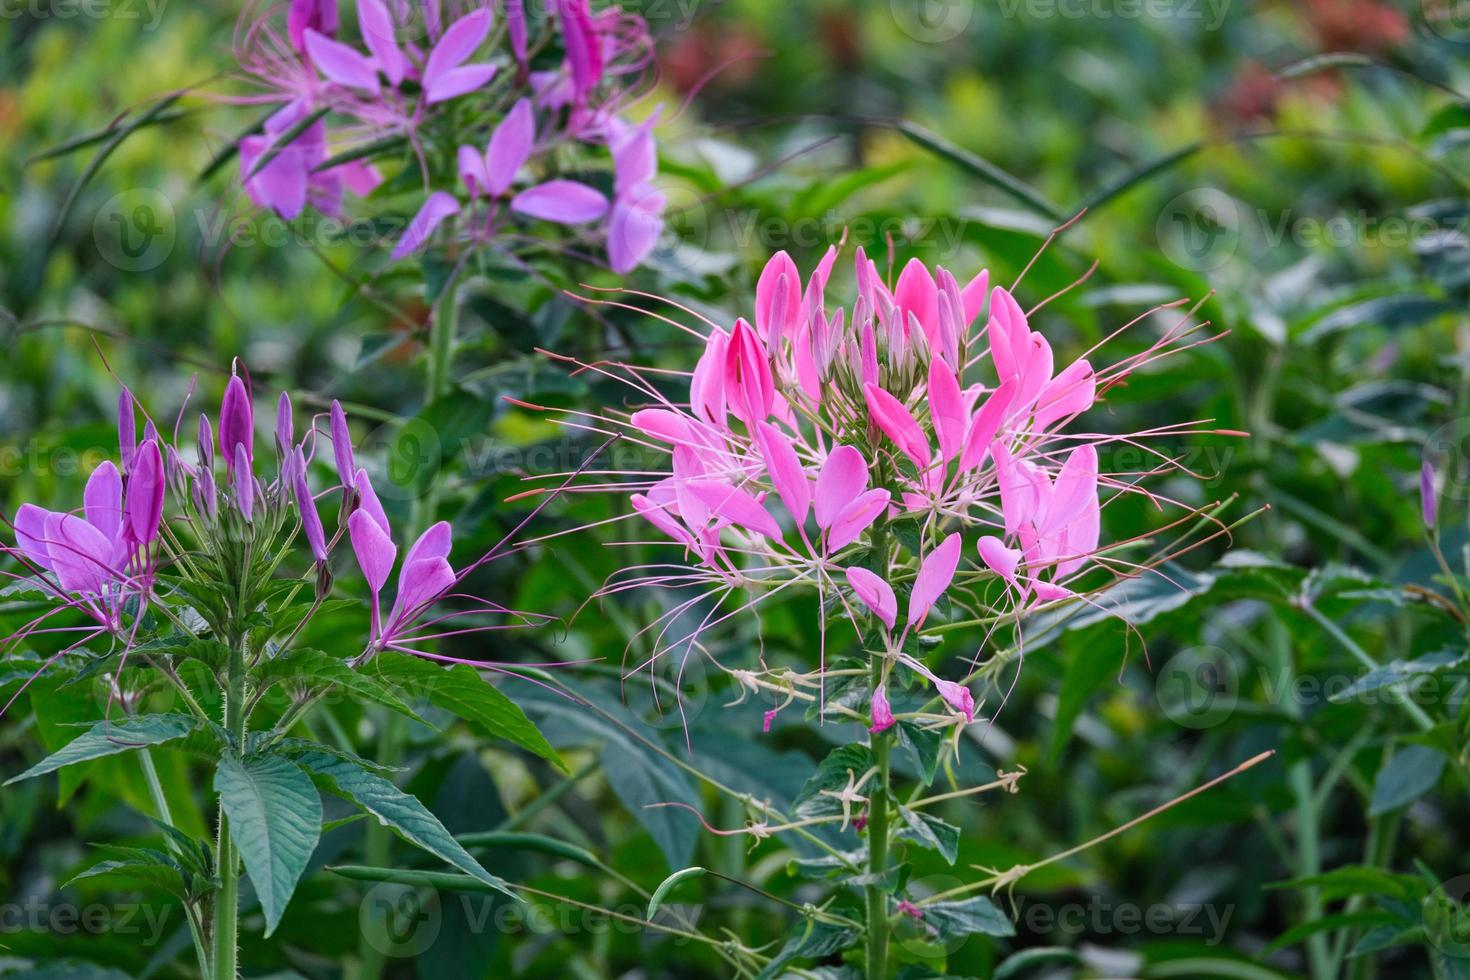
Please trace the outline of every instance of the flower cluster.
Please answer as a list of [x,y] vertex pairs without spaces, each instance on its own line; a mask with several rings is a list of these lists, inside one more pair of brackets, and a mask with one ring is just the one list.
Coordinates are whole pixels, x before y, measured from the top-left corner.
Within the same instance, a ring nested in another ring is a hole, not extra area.
[[[650,63],[651,42],[645,21],[614,6],[594,14],[587,0],[553,0],[544,17],[533,16],[522,0],[357,0],[356,42],[344,39],[336,0],[291,0],[282,26],[273,14],[243,19],[235,44],[240,68],[265,91],[235,101],[279,107],[263,123],[262,132],[240,140],[240,173],[250,200],[290,220],[309,205],[329,214],[339,213],[344,191],[367,196],[384,179],[370,159],[405,147],[411,151],[426,185],[453,187],[430,191],[393,250],[394,260],[416,252],[447,219],[459,216],[458,235],[471,242],[488,242],[525,219],[596,228],[615,271],[628,272],[650,255],[663,225],[664,197],[652,184],[657,164],[651,119],[636,126],[622,117],[639,77]],[[602,148],[613,169],[612,196],[584,181],[556,176],[557,165],[580,147]],[[456,145],[457,181],[441,162]]]
[[[603,595],[647,584],[694,588],[702,594],[672,610],[658,634],[658,650],[697,641],[702,631],[795,584],[811,585],[873,640],[881,660],[870,694],[869,721],[876,732],[894,724],[887,681],[896,666],[931,687],[950,713],[915,719],[943,724],[974,720],[974,698],[966,686],[937,676],[924,662],[915,637],[941,605],[951,625],[996,626],[1040,607],[1089,597],[1106,582],[1137,569],[1099,550],[1101,490],[1146,492],[1137,483],[1148,474],[1100,471],[1099,446],[1192,431],[1183,425],[1118,436],[1070,429],[1108,387],[1173,346],[1192,329],[1188,315],[1143,351],[1100,371],[1085,356],[1058,368],[1052,347],[1006,287],[991,287],[986,271],[963,283],[948,272],[911,260],[890,287],[860,248],[855,254],[856,302],[829,311],[824,292],[838,252],[832,247],[805,282],[785,252],[771,258],[757,282],[753,321],[740,318],[729,328],[706,321],[702,355],[687,377],[687,398],[665,393],[667,372],[580,364],[625,382],[646,407],[596,418],[590,428],[615,432],[669,458],[668,475],[625,474],[633,511],[686,550],[693,566],[631,568],[604,587]],[[708,594],[745,597],[736,611],[707,615],[695,630],[667,642],[675,622]],[[791,675],[734,671],[746,689],[793,692]],[[955,607],[973,614],[956,624]],[[1098,566],[1115,573],[1087,578]],[[1157,452],[1163,470],[1173,462]]]
[[[346,534],[372,598],[367,638],[353,662],[361,664],[385,649],[458,663],[421,645],[448,634],[437,627],[464,610],[430,616],[430,611],[494,552],[458,572],[448,562],[454,536],[449,522],[434,523],[410,546],[399,569],[391,611],[383,617],[381,599],[398,557],[389,520],[366,470],[356,465],[346,413],[333,401],[327,424],[335,483],[316,495],[308,483],[319,439],[317,421],[296,441],[292,398],[282,391],[277,402],[274,433],[275,463],[273,474],[257,459],[255,410],[245,378],[230,376],[217,417],[199,415],[196,441],[188,459],[148,420],[141,443],[136,434],[137,400],[125,388],[119,404],[120,463],[104,462],[89,476],[80,514],[23,504],[13,519],[15,546],[0,548],[19,560],[23,570],[4,572],[52,598],[51,608],[11,639],[32,635],[61,610],[80,610],[94,625],[59,629],[86,634],[58,657],[106,634],[125,652],[134,646],[150,609],[166,622],[193,632],[175,607],[188,598],[214,634],[223,635],[230,626],[210,621],[209,606],[196,598],[220,586],[229,596],[270,596],[269,580],[303,539],[309,554],[294,563],[305,567],[303,585],[314,579],[318,607],[334,585],[330,565],[335,544]],[[336,530],[329,539],[319,511],[318,499],[340,495]],[[487,601],[456,595],[456,605],[474,613],[507,611]],[[455,629],[456,634],[496,627],[483,625]]]

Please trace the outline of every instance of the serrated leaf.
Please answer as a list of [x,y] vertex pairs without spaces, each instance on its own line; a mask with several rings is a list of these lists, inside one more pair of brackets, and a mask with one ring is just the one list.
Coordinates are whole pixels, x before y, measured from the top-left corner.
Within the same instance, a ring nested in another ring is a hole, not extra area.
[[938,852],[950,866],[956,863],[961,829],[934,816],[899,806],[899,814],[905,825],[900,831],[898,836],[918,843]]
[[256,756],[242,761],[228,755],[222,758],[215,773],[214,786],[228,821],[230,834],[254,886],[266,919],[266,937],[275,929],[318,842],[322,820],[321,798],[308,775],[291,760],[275,755]]
[[565,762],[519,706],[497,688],[487,682],[471,667],[461,664],[446,669],[416,657],[385,651],[364,670],[403,687],[465,720],[472,729],[485,736],[509,741],[552,763],[565,773],[571,773]]
[[983,934],[998,937],[1008,937],[1016,935],[1013,923],[988,897],[977,895],[965,900],[938,902],[921,906],[923,913],[922,922],[937,932],[941,940],[973,934]]
[[356,670],[343,661],[319,650],[307,648],[296,648],[264,664],[257,673],[258,682],[257,689],[263,691],[278,683],[301,681],[313,687],[336,686],[363,699],[381,704],[419,723],[428,724],[425,720],[368,669]]
[[6,781],[6,785],[61,769],[66,766],[144,747],[162,744],[186,736],[200,727],[199,720],[190,716],[175,714],[151,714],[120,721],[100,721],[90,730],[21,774]]
[[306,752],[296,757],[296,761],[328,791],[347,799],[371,814],[406,840],[508,896],[515,898],[503,880],[487,871],[448,831],[439,820],[417,799],[405,793],[388,780],[341,758],[322,752]]

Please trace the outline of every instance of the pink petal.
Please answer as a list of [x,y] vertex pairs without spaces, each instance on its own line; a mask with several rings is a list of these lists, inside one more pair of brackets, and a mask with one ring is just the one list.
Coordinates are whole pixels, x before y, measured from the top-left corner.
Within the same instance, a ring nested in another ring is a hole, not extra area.
[[355,460],[350,431],[343,408],[338,400],[334,399],[330,408],[330,434],[335,465],[341,485],[349,486],[359,473]]
[[17,545],[27,558],[40,567],[50,570],[54,567],[48,551],[46,525],[51,512],[26,502],[19,507],[13,519]]
[[474,64],[451,69],[436,76],[425,84],[425,102],[431,105],[452,99],[484,87],[493,78],[497,71],[497,66],[493,64]]
[[463,63],[487,37],[492,23],[492,15],[489,9],[481,8],[459,19],[448,28],[433,47],[425,64],[423,76],[426,89],[434,80]]
[[974,705],[973,696],[969,689],[960,684],[940,679],[935,679],[934,683],[941,697],[950,707],[964,715],[967,721],[974,721]]
[[789,438],[767,422],[759,422],[756,428],[756,437],[767,469],[777,493],[799,527],[805,522],[811,503],[811,486],[796,452]]
[[560,0],[562,28],[567,60],[570,69],[574,91],[579,100],[583,99],[601,80],[605,68],[598,40],[591,19],[587,0]]
[[983,270],[961,289],[961,297],[963,305],[963,314],[966,328],[973,323],[985,301],[989,283],[989,271]]
[[937,287],[934,277],[923,263],[917,258],[911,258],[904,268],[895,287],[894,298],[907,326],[909,313],[918,319],[926,338],[934,348],[938,324]]
[[565,224],[578,224],[597,220],[607,212],[608,202],[602,194],[587,185],[569,180],[559,179],[546,182],[524,190],[511,200],[511,209],[534,218]]
[[406,560],[399,579],[398,593],[388,618],[385,634],[400,633],[420,611],[435,601],[454,584],[455,575],[447,561],[437,556],[410,561]]
[[964,443],[969,415],[955,372],[940,358],[932,357],[930,367],[928,392],[930,411],[938,439],[942,459],[947,463],[960,453]]
[[739,418],[749,423],[766,419],[770,415],[775,402],[775,385],[768,353],[756,333],[744,319],[739,318],[730,337],[725,366],[725,390],[729,398],[728,408]]
[[928,466],[931,456],[928,440],[922,429],[907,408],[888,392],[874,384],[865,384],[864,395],[872,420],[916,466],[922,469]]
[[48,553],[62,588],[68,591],[94,595],[102,593],[115,576],[111,566],[114,543],[101,532],[79,516],[53,513],[47,515],[45,535]]
[[827,533],[827,548],[830,553],[838,551],[858,538],[887,508],[890,501],[890,492],[884,489],[875,489],[860,495],[837,515]]
[[662,193],[647,188],[635,189],[634,196],[627,198],[620,197],[614,204],[608,228],[607,246],[610,268],[622,276],[637,267],[653,252],[664,229],[663,211],[667,201]]
[[1008,380],[987,398],[986,403],[975,416],[966,438],[965,446],[960,463],[961,470],[966,471],[979,465],[995,440],[1008,413],[1016,390],[1016,381]]
[[1000,538],[993,536],[984,536],[977,542],[977,549],[982,560],[986,566],[1014,586],[1017,567],[1022,556],[1019,550],[1006,547]]
[[535,140],[535,122],[533,109],[529,100],[522,97],[511,109],[493,132],[485,154],[486,189],[491,196],[499,197],[509,189],[517,173],[530,156]]
[[[149,439],[140,444],[134,458],[134,464],[128,480],[126,510],[128,528],[134,541],[146,545],[152,543],[157,536],[161,521],[165,491],[165,478],[163,460],[156,441]],[[248,474],[248,462],[242,467],[240,461],[245,448],[237,443],[237,469],[242,469]],[[116,529],[109,534],[107,526],[96,525],[116,541]]]
[[845,508],[868,487],[868,465],[860,451],[849,445],[842,445],[835,448],[829,455],[818,475],[814,496],[815,516],[818,526],[825,530],[829,528]]
[[304,31],[306,49],[312,61],[328,79],[341,85],[375,94],[380,90],[376,67],[373,60],[345,44],[333,40],[311,29]]
[[991,348],[991,354],[999,377],[1002,382],[1020,375],[1018,351],[1029,337],[1029,330],[1024,313],[1010,293],[1002,287],[995,287],[991,294],[990,319],[987,327]]
[[348,519],[349,536],[359,565],[374,595],[381,591],[391,571],[396,558],[396,547],[388,536],[370,515],[360,509],[353,512]]
[[391,16],[381,0],[358,0],[357,6],[360,28],[365,44],[373,55],[377,66],[395,88],[402,80],[408,65],[396,42],[394,27]]
[[667,508],[656,503],[643,494],[633,494],[629,501],[638,513],[664,533],[687,547],[692,546],[694,540],[690,533],[671,516]]
[[951,583],[959,560],[962,541],[958,532],[950,535],[924,558],[914,584],[909,603],[908,624],[912,626],[922,623],[935,602],[943,595]]
[[123,486],[121,476],[116,466],[110,461],[104,461],[90,476],[84,489],[84,512],[87,522],[99,530],[110,539],[116,540],[122,528],[123,520]]
[[415,542],[410,548],[405,558],[405,573],[409,565],[428,559],[446,560],[452,547],[452,525],[446,521],[440,521],[429,527]]
[[621,196],[637,186],[651,181],[657,175],[657,160],[656,145],[652,132],[657,119],[656,115],[635,126],[629,126],[621,123],[609,140],[609,148],[614,162],[615,182],[614,189],[616,195]]
[[457,152],[458,175],[472,197],[486,192],[488,185],[485,157],[475,148],[468,145],[461,145]]
[[677,412],[665,409],[645,409],[633,413],[629,421],[633,429],[665,442],[677,445],[686,445],[695,442],[691,424],[687,418]]
[[846,568],[846,576],[856,595],[867,607],[890,631],[896,622],[897,604],[895,593],[889,584],[882,578],[868,569],[858,566]]
[[368,514],[386,536],[391,534],[389,522],[384,509],[375,492],[368,474],[364,469],[358,469],[351,484],[356,491],[358,500],[357,509]]
[[688,482],[688,490],[712,511],[732,523],[774,539],[781,538],[780,528],[772,515],[748,491],[719,482],[701,480]]
[[392,260],[399,260],[418,249],[443,220],[457,213],[460,209],[460,204],[452,195],[441,191],[431,193],[419,211],[410,222],[403,236],[395,247],[391,255]]
[[1080,359],[1071,364],[1045,385],[1038,396],[1032,427],[1035,431],[1043,431],[1055,421],[1079,414],[1091,407],[1095,399],[1096,382],[1094,373],[1088,360]]

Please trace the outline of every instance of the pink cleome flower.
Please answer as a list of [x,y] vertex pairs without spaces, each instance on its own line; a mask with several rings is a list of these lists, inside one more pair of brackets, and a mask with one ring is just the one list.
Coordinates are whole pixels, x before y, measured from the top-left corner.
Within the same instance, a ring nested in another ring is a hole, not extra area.
[[[1101,494],[1144,493],[1154,502],[1168,502],[1140,486],[1144,477],[1178,466],[1163,452],[1150,473],[1108,473],[1101,468],[1100,447],[1201,431],[1192,423],[1121,435],[1089,431],[1074,425],[1108,387],[1173,349],[1199,328],[1188,312],[1147,348],[1099,372],[1086,355],[1058,368],[1052,348],[1008,288],[992,286],[985,271],[962,283],[947,271],[910,260],[891,287],[860,247],[855,253],[856,296],[850,307],[829,308],[825,290],[838,253],[834,246],[805,281],[784,251],[770,258],[757,282],[753,320],[738,319],[728,328],[706,321],[702,355],[687,375],[687,398],[666,395],[668,372],[605,364],[577,365],[626,383],[645,407],[566,421],[599,433],[615,432],[668,459],[667,471],[619,474],[627,480],[584,489],[628,491],[633,512],[686,550],[689,566],[638,566],[615,575],[599,596],[642,586],[696,587],[701,594],[678,605],[658,624],[654,657],[674,646],[696,643],[705,631],[796,585],[811,587],[841,608],[860,630],[876,630],[885,660],[869,718],[875,732],[894,722],[886,681],[898,665],[932,686],[952,722],[972,722],[976,708],[969,688],[933,674],[909,643],[948,595],[981,612],[990,632],[1040,607],[1093,597],[1104,585],[1147,568],[1100,551]],[[740,598],[733,610],[718,606],[689,631],[676,628],[706,595]]]

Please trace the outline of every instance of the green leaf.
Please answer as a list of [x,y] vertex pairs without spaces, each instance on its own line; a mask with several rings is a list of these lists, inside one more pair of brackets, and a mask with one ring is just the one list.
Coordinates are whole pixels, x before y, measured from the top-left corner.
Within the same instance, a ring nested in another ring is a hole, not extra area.
[[997,937],[1008,937],[1016,935],[1011,921],[988,897],[977,895],[965,900],[938,902],[922,906],[924,923],[938,932],[939,938],[944,939],[974,934],[982,934]]
[[330,685],[339,687],[363,699],[381,704],[422,724],[428,724],[424,719],[368,670],[356,670],[341,660],[318,650],[307,648],[298,648],[264,664],[257,673],[259,691],[267,690],[275,684],[299,681],[315,688]]
[[939,852],[949,865],[956,863],[960,836],[959,828],[939,818],[899,806],[899,815],[906,825],[897,836],[914,841],[926,847]]
[[122,877],[156,886],[184,900],[188,898],[187,884],[179,866],[164,853],[151,849],[111,846],[102,850],[111,857],[92,866],[71,878],[63,887],[88,879],[109,876]]
[[1435,749],[1420,745],[1408,745],[1398,751],[1379,771],[1375,780],[1369,814],[1376,817],[1408,805],[1435,787],[1445,768],[1445,757]]
[[1416,678],[1435,674],[1466,664],[1470,657],[1460,651],[1442,650],[1409,661],[1397,660],[1383,665],[1365,674],[1346,688],[1330,694],[1328,699],[1336,703],[1347,702],[1363,694],[1383,689],[1405,685]]
[[515,897],[503,880],[484,869],[421,802],[401,790],[390,781],[350,762],[324,752],[306,752],[297,757],[297,761],[328,791],[348,799],[377,818],[381,823],[392,828],[405,839],[504,894]]
[[507,740],[552,763],[564,773],[571,774],[565,762],[520,707],[498,689],[487,682],[471,667],[461,664],[446,669],[416,657],[386,651],[374,659],[366,669],[464,719],[472,729],[483,736]]
[[666,878],[659,884],[650,897],[647,909],[646,918],[651,921],[668,893],[681,882],[701,877],[708,873],[704,867],[694,866],[677,871]]
[[1299,923],[1276,937],[1262,952],[1263,957],[1301,942],[1313,935],[1323,932],[1332,932],[1341,929],[1355,929],[1362,926],[1380,926],[1391,925],[1394,919],[1385,912],[1361,912],[1329,915]]
[[266,919],[266,937],[275,929],[318,842],[323,817],[320,796],[308,775],[292,761],[276,755],[255,756],[243,762],[226,754],[216,770],[214,786],[228,820],[231,839],[239,851],[258,896]]
[[1363,865],[1343,865],[1326,872],[1265,884],[1265,888],[1272,890],[1312,888],[1321,889],[1322,899],[1329,902],[1357,895],[1386,895],[1404,899],[1418,899],[1427,890],[1417,876],[1397,874],[1376,867]]
[[188,735],[200,727],[199,720],[190,716],[175,714],[151,714],[115,722],[105,720],[97,723],[93,728],[23,773],[6,781],[6,785],[54,771],[69,765],[171,741]]
[[796,927],[795,933],[757,976],[757,980],[771,980],[784,974],[786,966],[800,959],[812,959],[826,957],[856,944],[860,937],[856,930],[808,918]]
[[896,727],[899,743],[908,749],[925,786],[931,785],[936,776],[943,737],[938,729],[924,728],[911,722],[899,721]]

